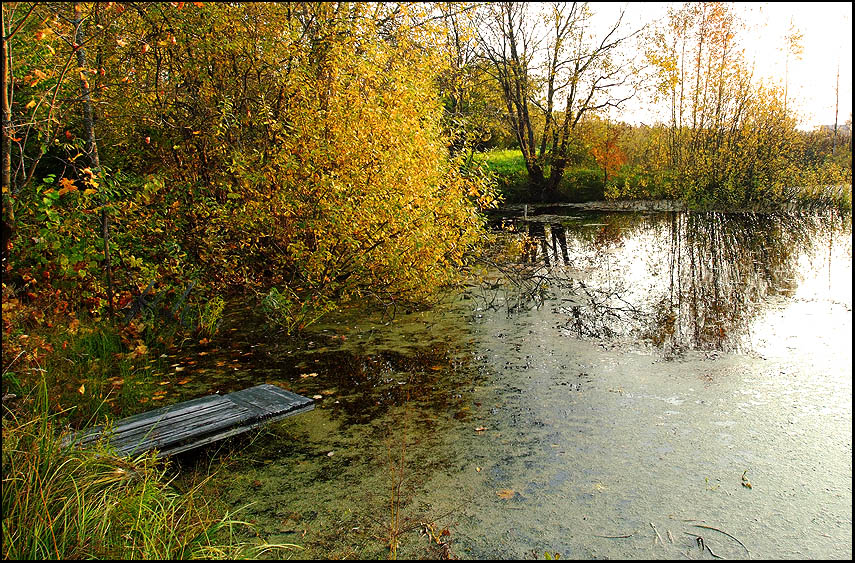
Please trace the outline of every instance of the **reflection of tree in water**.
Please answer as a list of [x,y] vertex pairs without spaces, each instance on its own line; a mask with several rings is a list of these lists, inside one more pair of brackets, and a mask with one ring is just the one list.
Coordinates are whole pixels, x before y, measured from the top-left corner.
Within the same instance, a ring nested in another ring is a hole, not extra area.
[[[553,299],[558,312],[567,316],[566,330],[579,336],[602,337],[635,335],[649,340],[669,354],[688,349],[737,350],[767,298],[774,295],[792,296],[798,284],[799,258],[819,247],[830,246],[834,232],[846,224],[851,233],[851,219],[827,214],[809,216],[707,212],[674,212],[653,217],[632,213],[600,215],[597,223],[566,225],[556,221],[527,223],[529,242],[521,264],[514,271],[509,286],[517,289],[514,305],[508,313],[525,308],[524,304],[539,306],[547,296]],[[632,266],[646,259],[650,286],[646,286]]]
[[833,227],[824,216],[807,216],[708,212],[704,213],[671,213],[667,226],[668,248],[664,262],[652,266],[664,269],[668,273],[665,294],[650,303],[651,317],[644,335],[669,352],[678,352],[684,348],[724,350],[741,348],[740,341],[768,297],[779,294],[791,297],[798,284],[799,256],[828,240]]
[[[508,256],[481,256],[480,261],[497,275],[470,295],[489,309],[505,308],[508,315],[539,307],[549,298],[557,299],[578,291],[590,296],[590,304],[598,309],[613,312],[621,308],[608,306],[603,301],[609,297],[598,290],[577,279],[580,265],[578,245],[589,246],[601,250],[611,247],[619,247],[624,236],[630,235],[643,225],[643,216],[631,213],[608,215],[609,223],[585,223],[574,226],[566,217],[552,216],[524,222],[519,233],[522,237],[522,256],[508,260]],[[600,330],[593,334],[589,326],[583,332],[587,335],[600,336]],[[572,244],[568,240],[568,232],[572,237]],[[605,333],[610,333],[606,326]]]

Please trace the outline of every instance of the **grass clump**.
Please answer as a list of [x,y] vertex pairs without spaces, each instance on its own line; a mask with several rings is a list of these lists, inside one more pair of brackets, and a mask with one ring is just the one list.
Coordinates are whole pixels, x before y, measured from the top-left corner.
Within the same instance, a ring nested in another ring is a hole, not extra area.
[[[67,446],[59,435],[56,415],[47,414],[47,409],[34,416],[16,416],[5,409],[2,425],[2,542],[4,559],[166,559],[254,557],[273,546],[236,543],[234,532],[245,523],[232,519],[228,513],[223,516],[200,492],[203,482],[181,493],[172,485],[168,464],[158,461],[152,453],[130,458],[118,457],[102,444],[89,451]],[[46,404],[47,393],[44,385],[37,403]]]

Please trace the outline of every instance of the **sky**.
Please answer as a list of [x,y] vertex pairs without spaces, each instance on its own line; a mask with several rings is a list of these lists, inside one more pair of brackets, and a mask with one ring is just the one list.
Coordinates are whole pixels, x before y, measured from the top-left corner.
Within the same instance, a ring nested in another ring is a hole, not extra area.
[[[789,65],[788,98],[797,109],[801,129],[812,129],[820,125],[834,123],[836,72],[839,64],[839,98],[838,123],[845,123],[852,111],[852,24],[852,4],[848,2],[735,2],[734,7],[748,28],[740,35],[748,58],[755,60],[755,74],[783,84],[785,59],[781,46],[790,21],[803,33],[803,53],[800,60],[791,59]],[[627,5],[626,22],[635,26],[666,17],[668,3],[650,3],[632,2]],[[638,99],[628,105],[619,117],[627,121],[652,123],[657,117]],[[623,4],[593,2],[592,10],[606,22]]]

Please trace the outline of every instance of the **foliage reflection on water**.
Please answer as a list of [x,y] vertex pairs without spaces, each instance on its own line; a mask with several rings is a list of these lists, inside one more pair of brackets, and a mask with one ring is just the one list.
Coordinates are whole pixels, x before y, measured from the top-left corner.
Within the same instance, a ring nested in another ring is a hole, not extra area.
[[[626,337],[648,341],[669,356],[689,349],[723,351],[748,351],[751,325],[773,297],[793,298],[798,285],[825,286],[825,293],[851,310],[851,218],[831,213],[806,215],[705,212],[675,212],[648,214],[621,212],[593,214],[564,207],[541,208],[538,214],[512,220],[513,229],[527,238],[519,265],[504,264],[505,280],[488,287],[494,291],[513,288],[516,292],[498,301],[506,304],[509,314],[525,305],[542,306],[546,298],[566,316],[565,333],[578,336],[600,338]],[[497,306],[496,296],[483,296],[489,305]]]

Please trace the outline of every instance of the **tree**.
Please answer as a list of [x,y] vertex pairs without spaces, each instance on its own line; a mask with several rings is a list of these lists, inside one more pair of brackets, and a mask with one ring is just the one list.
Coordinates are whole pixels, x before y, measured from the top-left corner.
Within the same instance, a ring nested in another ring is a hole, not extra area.
[[782,196],[797,173],[795,166],[798,140],[795,117],[787,110],[783,88],[755,82],[752,68],[745,62],[739,39],[741,24],[728,3],[694,3],[670,9],[668,21],[652,34],[652,42],[646,58],[657,71],[657,91],[661,97],[670,97],[671,113],[669,142],[672,167],[677,184],[685,187],[687,198],[695,204],[742,204],[759,199]]
[[620,142],[622,135],[622,130],[619,124],[614,124],[607,116],[605,123],[599,122],[596,133],[596,139],[592,139],[592,153],[597,163],[603,169],[603,186],[607,185],[610,175],[615,174],[620,167],[626,162],[626,157],[620,147]]
[[482,15],[479,36],[483,55],[502,91],[509,123],[517,137],[536,196],[543,201],[556,200],[559,183],[573,155],[573,134],[585,113],[618,106],[634,95],[636,74],[629,59],[621,57],[620,51],[637,32],[623,32],[623,10],[615,22],[597,39],[588,32],[592,13],[587,3],[556,3],[540,9],[526,3],[502,2],[487,5]]
[[785,112],[788,99],[788,78],[789,62],[791,56],[796,59],[800,59],[804,51],[802,43],[804,35],[794,24],[791,17],[789,27],[784,39],[785,43],[783,48],[785,52],[785,68],[784,91]]

